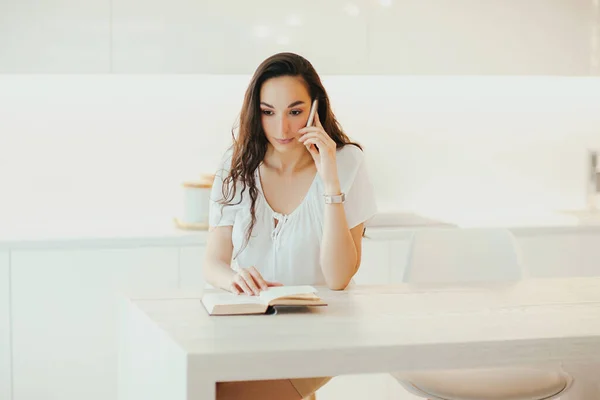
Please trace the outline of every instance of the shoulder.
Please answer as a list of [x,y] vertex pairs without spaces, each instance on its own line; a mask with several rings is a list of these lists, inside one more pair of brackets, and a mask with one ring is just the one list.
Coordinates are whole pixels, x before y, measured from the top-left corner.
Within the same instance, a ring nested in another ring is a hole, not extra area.
[[337,150],[336,158],[337,162],[338,169],[338,173],[343,174],[348,174],[353,175],[358,169],[364,161],[364,155],[363,150],[357,146],[352,144],[348,144],[343,147]]
[[221,158],[218,163],[214,176],[214,179],[212,187],[212,197],[215,201],[218,199],[222,198],[224,191],[229,191],[232,187],[230,180],[227,185],[225,183],[229,175],[231,169],[233,153],[233,150],[230,148],[222,154]]
[[338,149],[336,155],[337,159],[338,167],[344,167],[352,168],[353,166],[357,166],[361,164],[364,158],[364,154],[362,149],[355,145],[351,144],[348,144]]
[[336,158],[338,170],[338,174],[341,186],[347,191],[352,184],[356,176],[364,161],[364,152],[356,145],[349,144],[337,150]]
[[218,165],[217,175],[226,176],[230,170],[231,168],[232,161],[233,155],[233,149],[234,148],[230,147],[223,153],[219,162]]

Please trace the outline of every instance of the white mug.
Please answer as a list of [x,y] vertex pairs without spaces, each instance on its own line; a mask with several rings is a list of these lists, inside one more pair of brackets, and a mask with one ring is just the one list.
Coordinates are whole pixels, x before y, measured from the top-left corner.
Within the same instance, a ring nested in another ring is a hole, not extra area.
[[213,177],[206,176],[202,179],[197,181],[188,181],[183,183],[183,211],[182,222],[189,224],[208,224],[209,212],[209,203]]

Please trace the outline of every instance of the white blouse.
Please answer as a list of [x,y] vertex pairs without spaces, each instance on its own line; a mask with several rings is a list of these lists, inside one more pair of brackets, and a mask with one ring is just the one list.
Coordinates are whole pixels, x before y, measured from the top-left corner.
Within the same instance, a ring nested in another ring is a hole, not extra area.
[[[254,266],[266,280],[280,282],[286,285],[326,285],[320,264],[320,250],[324,221],[324,185],[318,173],[312,183],[307,194],[300,205],[292,213],[285,215],[273,211],[264,197],[257,170],[255,174],[258,193],[255,212],[257,218],[249,241],[244,248],[247,227],[250,223],[250,197],[247,188],[242,197],[240,183],[232,205],[223,206],[217,202],[223,198],[222,186],[231,164],[231,150],[226,153],[222,166],[216,173],[211,194],[209,221],[210,227],[223,226],[232,226],[233,257],[232,268],[236,269]],[[337,151],[336,158],[341,189],[346,195],[344,206],[348,226],[352,228],[366,221],[376,213],[377,209],[373,188],[369,178],[362,151],[354,145],[347,145]]]

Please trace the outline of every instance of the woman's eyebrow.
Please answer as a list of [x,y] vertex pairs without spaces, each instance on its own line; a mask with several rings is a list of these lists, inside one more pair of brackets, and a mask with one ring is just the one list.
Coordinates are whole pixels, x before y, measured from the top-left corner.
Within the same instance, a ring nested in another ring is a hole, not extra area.
[[291,108],[300,104],[304,104],[306,102],[299,100],[297,101],[296,101],[292,103],[287,107],[290,108]]
[[[291,108],[300,104],[304,104],[305,102],[301,100],[299,100],[292,103],[287,107],[290,108]],[[260,104],[270,108],[274,108],[273,106],[265,102],[262,102],[261,100]]]

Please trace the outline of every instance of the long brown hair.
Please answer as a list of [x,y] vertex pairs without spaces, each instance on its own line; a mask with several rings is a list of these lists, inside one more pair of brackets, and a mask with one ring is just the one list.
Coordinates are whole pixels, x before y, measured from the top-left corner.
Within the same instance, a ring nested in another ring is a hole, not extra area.
[[239,119],[239,130],[237,139],[235,133],[235,126],[232,131],[233,143],[230,171],[223,181],[223,199],[220,203],[224,206],[231,205],[236,195],[238,182],[242,185],[240,201],[247,189],[251,200],[251,222],[246,232],[246,245],[250,239],[256,220],[255,207],[258,196],[258,191],[255,179],[255,171],[263,160],[267,150],[268,142],[261,122],[260,105],[260,91],[263,83],[269,79],[282,76],[291,76],[303,78],[312,99],[318,99],[318,115],[324,129],[336,143],[338,149],[348,144],[353,144],[362,149],[357,143],[351,142],[340,126],[330,106],[329,98],[317,72],[309,61],[297,54],[285,52],[273,55],[262,62],[256,70],[246,91]]

